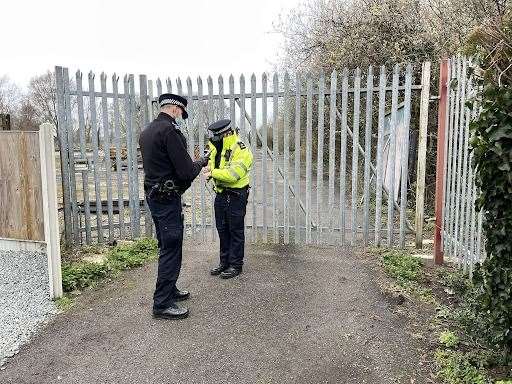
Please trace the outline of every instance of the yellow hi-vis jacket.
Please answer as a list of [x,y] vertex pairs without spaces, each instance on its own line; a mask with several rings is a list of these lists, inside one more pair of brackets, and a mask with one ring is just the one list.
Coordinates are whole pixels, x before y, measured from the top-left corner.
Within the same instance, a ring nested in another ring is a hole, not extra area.
[[250,181],[250,172],[253,162],[253,156],[251,150],[244,144],[236,133],[234,133],[223,138],[222,152],[219,167],[215,169],[215,159],[217,152],[216,147],[209,141],[209,148],[211,152],[209,160],[209,166],[211,170],[211,175],[215,185],[215,192],[220,193],[226,188],[231,188],[236,189],[243,188],[249,185]]

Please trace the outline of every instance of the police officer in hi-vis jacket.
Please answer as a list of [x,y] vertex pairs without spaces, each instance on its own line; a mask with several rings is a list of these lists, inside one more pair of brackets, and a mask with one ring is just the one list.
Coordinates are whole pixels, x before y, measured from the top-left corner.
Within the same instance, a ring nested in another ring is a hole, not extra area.
[[227,279],[237,276],[242,272],[244,254],[245,236],[244,232],[246,208],[249,193],[250,173],[253,162],[253,156],[251,151],[241,140],[237,132],[232,128],[230,119],[225,119],[216,122],[209,126],[212,136],[209,142],[210,155],[208,165],[204,172],[207,179],[212,179],[216,196],[214,205],[216,225],[220,241],[220,264],[210,271],[211,275],[218,275],[222,278]]

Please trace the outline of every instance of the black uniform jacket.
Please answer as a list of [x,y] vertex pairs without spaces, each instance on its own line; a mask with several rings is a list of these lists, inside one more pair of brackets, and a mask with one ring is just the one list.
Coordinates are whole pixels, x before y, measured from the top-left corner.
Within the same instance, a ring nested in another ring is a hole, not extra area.
[[185,136],[177,127],[175,120],[167,114],[161,112],[154,121],[149,124],[141,133],[139,139],[139,143],[143,160],[143,166],[145,174],[144,185],[146,190],[155,184],[171,179],[184,191],[189,188],[193,180],[197,177],[201,170],[201,166],[198,162],[194,162],[187,151],[187,145]]

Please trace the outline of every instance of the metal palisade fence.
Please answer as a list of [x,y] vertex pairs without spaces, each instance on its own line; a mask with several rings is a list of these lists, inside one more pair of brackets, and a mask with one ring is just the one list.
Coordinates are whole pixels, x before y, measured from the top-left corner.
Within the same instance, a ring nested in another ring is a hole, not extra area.
[[[226,117],[235,122],[242,138],[254,153],[251,188],[246,219],[247,237],[250,242],[337,244],[365,244],[405,246],[407,235],[416,236],[421,245],[423,214],[426,137],[429,95],[430,62],[422,66],[421,84],[414,84],[412,65],[396,66],[389,72],[386,68],[336,72],[329,74],[281,74],[228,78],[226,88],[222,75],[214,82],[213,77],[181,80],[149,80],[145,75],[124,77],[77,73],[70,78],[67,68],[56,67],[58,114],[62,185],[63,229],[67,243],[77,244],[153,235],[154,231],[143,193],[143,173],[138,143],[138,135],[158,113],[157,96],[164,92],[175,92],[189,99],[189,118],[183,130],[192,156],[202,153],[208,140],[206,127],[215,120]],[[211,241],[216,235],[212,187],[199,177],[184,195],[187,234],[201,241]],[[417,187],[415,200],[411,197],[409,185],[410,130],[419,129]],[[419,106],[419,127],[411,127],[411,109]]]
[[[456,259],[459,266],[472,272],[474,264],[481,262],[485,257],[482,233],[482,212],[475,211],[475,202],[478,191],[475,182],[475,174],[473,164],[473,154],[469,142],[470,136],[469,123],[477,116],[478,107],[475,95],[477,86],[473,80],[470,60],[464,57],[455,57],[448,61],[448,96],[446,100],[446,115],[444,145],[444,163],[443,167],[444,179],[443,187],[442,246],[443,250],[447,255]],[[468,103],[473,105],[469,108]]]

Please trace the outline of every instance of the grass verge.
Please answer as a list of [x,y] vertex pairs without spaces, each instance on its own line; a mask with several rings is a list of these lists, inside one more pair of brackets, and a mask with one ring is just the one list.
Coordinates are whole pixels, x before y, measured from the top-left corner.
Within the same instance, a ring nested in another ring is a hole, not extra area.
[[91,261],[75,261],[62,263],[62,274],[63,288],[64,292],[70,292],[80,290],[93,286],[103,279],[112,277],[122,271],[142,266],[148,261],[155,260],[158,256],[158,249],[156,240],[148,238],[144,238],[129,244],[118,245],[108,250],[106,256],[101,260],[97,262]]
[[395,283],[394,290],[408,297],[418,299],[427,303],[435,303],[435,299],[430,288],[424,287],[423,261],[420,259],[400,250],[377,250],[378,253],[381,257],[381,263],[387,275],[393,279]]
[[437,376],[442,383],[451,384],[512,384],[512,358],[503,351],[496,348],[491,338],[492,332],[486,320],[486,316],[477,310],[476,294],[470,279],[457,269],[445,266],[441,267],[427,265],[420,259],[404,251],[380,249],[372,252],[378,254],[384,271],[393,281],[393,289],[398,290],[406,297],[416,304],[428,305],[432,310],[431,329],[426,337],[431,339],[435,351],[431,357],[435,364]]

